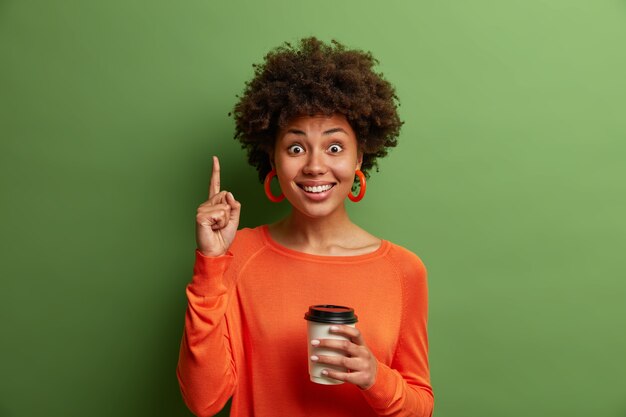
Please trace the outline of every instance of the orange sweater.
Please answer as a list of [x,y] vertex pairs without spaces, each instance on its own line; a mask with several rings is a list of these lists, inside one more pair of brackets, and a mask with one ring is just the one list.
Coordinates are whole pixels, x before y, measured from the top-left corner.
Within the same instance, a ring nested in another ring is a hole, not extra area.
[[[425,267],[417,256],[405,249],[386,241],[373,253],[356,256],[318,256],[294,251],[280,245],[271,239],[266,225],[257,228],[239,230],[228,254],[213,258],[205,257],[197,250],[192,282],[187,287],[188,306],[177,371],[181,391],[186,404],[197,416],[211,416],[219,412],[232,395],[231,416],[280,417],[318,416],[322,417],[371,416],[431,416],[433,407],[433,396],[429,377],[427,327],[427,288]],[[350,383],[331,386],[316,384],[309,380],[305,311],[313,304],[333,304],[353,307],[359,318],[357,325],[379,363],[376,383],[365,391]]]

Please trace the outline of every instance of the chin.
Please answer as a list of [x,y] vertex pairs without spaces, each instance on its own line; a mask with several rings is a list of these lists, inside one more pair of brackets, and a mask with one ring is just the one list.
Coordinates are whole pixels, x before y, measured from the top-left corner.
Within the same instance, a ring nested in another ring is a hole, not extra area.
[[304,207],[292,204],[293,209],[303,215],[310,218],[317,219],[325,218],[330,216],[339,210],[343,209],[343,205],[336,206],[332,207],[325,207],[321,205],[318,207]]

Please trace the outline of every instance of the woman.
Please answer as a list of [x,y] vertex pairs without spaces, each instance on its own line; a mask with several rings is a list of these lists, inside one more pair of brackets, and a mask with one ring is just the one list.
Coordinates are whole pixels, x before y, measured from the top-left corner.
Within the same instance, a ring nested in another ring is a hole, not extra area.
[[[257,168],[271,200],[286,199],[292,206],[291,214],[276,223],[237,231],[242,206],[231,193],[220,189],[220,165],[214,156],[208,200],[198,208],[196,220],[197,251],[192,282],[187,287],[188,306],[177,372],[183,397],[191,410],[199,416],[210,416],[220,411],[232,395],[231,416],[431,416],[433,404],[428,365],[426,269],[418,257],[403,248],[373,236],[350,221],[344,203],[347,197],[357,202],[366,190],[365,175],[395,144],[402,123],[397,116],[394,88],[371,68],[377,63],[371,54],[307,38],[297,48],[287,44],[268,53],[263,65],[255,66],[255,74],[235,108],[236,136],[247,150],[249,162]],[[319,304],[345,305],[354,308],[359,318],[357,326],[337,325],[334,333],[348,338],[346,342],[330,339],[313,340],[311,344],[343,353],[345,357],[308,356],[306,325],[303,317],[309,306]],[[309,382],[307,359],[321,364],[345,366],[347,373],[327,368],[323,374],[332,380],[345,382],[340,385],[327,386]],[[275,175],[282,191],[281,196],[272,195],[269,183]],[[359,196],[351,192],[358,179]]]

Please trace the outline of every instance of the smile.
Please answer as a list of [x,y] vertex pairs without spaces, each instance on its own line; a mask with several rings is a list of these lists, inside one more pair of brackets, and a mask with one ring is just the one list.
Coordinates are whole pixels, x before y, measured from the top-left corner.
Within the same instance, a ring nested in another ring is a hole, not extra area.
[[327,184],[323,185],[313,186],[301,185],[297,185],[301,188],[306,192],[309,193],[322,193],[331,189],[336,184]]

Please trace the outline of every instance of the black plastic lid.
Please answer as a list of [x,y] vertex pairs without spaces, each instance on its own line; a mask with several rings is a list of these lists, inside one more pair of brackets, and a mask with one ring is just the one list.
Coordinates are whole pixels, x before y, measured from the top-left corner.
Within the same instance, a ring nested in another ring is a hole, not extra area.
[[358,321],[358,317],[354,314],[354,310],[351,308],[343,306],[329,305],[314,305],[309,307],[309,309],[304,318],[309,321],[334,324],[353,324]]

